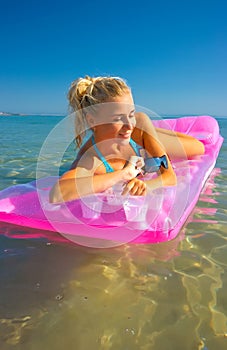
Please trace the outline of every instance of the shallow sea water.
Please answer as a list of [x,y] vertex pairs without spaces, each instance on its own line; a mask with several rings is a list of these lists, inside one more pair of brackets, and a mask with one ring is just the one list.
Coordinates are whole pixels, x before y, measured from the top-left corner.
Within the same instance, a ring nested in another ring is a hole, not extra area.
[[[82,247],[66,241],[56,242],[54,236],[51,232],[48,239],[33,239],[37,231],[0,222],[0,350],[41,350],[52,349],[83,350],[92,349],[135,350],[183,350],[227,350],[227,344],[227,164],[227,141],[224,141],[216,166],[207,182],[198,202],[188,221],[175,240],[155,245],[125,245],[108,249],[98,249]],[[29,182],[35,178],[36,162],[40,148],[48,133],[61,118],[57,117],[32,116],[30,117],[1,117],[0,122],[1,130],[0,189],[19,183]],[[227,139],[227,118],[218,118],[222,136]],[[67,166],[69,159],[66,159],[63,168]]]

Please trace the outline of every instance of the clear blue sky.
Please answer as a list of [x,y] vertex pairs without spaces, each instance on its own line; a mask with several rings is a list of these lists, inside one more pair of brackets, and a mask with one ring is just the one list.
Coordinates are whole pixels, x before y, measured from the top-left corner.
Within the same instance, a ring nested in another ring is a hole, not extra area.
[[134,2],[121,0],[112,1],[30,0],[0,0],[1,18],[0,111],[7,111],[25,113],[67,113],[67,104],[66,95],[71,81],[86,74],[93,75],[115,75],[126,78],[133,91],[136,104],[146,107],[160,114],[196,114],[227,115],[227,0],[192,0],[188,1],[180,0],[143,0]]

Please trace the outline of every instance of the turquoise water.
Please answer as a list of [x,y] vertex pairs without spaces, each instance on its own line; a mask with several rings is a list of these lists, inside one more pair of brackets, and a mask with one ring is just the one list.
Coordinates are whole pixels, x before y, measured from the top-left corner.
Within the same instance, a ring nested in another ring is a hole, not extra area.
[[[49,239],[35,239],[31,236],[37,231],[0,223],[0,349],[30,350],[61,349],[75,350],[100,349],[132,350],[136,349],[153,350],[193,350],[197,349],[226,350],[227,346],[227,192],[226,184],[227,174],[227,141],[224,141],[215,169],[211,175],[189,220],[175,240],[157,245],[126,245],[109,249],[94,249],[77,246],[70,242],[55,243],[51,233]],[[62,117],[46,116],[30,116],[25,117],[0,117],[1,128],[0,189],[19,183],[26,183],[36,178],[36,163],[40,148],[51,129],[60,121]],[[61,170],[66,169],[73,157],[74,148],[72,144],[64,159]],[[227,140],[227,118],[218,118],[222,136]],[[17,234],[21,235],[19,240],[11,237]],[[58,167],[54,160],[49,167]]]

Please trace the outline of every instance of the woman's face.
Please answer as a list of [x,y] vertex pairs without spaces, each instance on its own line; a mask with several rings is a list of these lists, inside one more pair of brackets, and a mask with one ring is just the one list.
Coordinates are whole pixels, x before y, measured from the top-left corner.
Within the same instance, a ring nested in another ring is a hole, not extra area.
[[135,113],[135,108],[133,99],[131,93],[127,93],[122,96],[115,97],[108,102],[102,104],[98,107],[97,112],[95,116],[91,116],[89,124],[91,125],[91,121],[94,123],[93,128],[96,140],[95,142],[109,139],[113,139],[116,141],[129,142],[133,130],[136,124]]

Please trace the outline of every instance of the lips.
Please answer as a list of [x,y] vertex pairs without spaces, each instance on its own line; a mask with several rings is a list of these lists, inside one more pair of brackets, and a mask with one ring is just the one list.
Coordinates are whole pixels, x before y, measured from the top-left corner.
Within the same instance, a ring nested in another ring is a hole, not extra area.
[[120,137],[127,139],[131,137],[131,132],[129,133],[119,134]]

